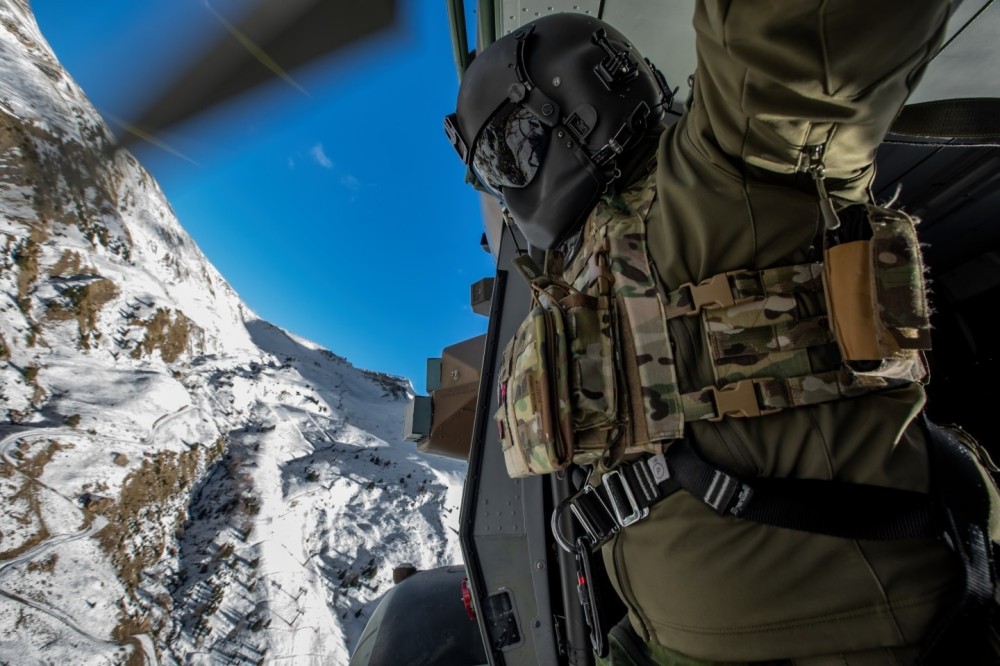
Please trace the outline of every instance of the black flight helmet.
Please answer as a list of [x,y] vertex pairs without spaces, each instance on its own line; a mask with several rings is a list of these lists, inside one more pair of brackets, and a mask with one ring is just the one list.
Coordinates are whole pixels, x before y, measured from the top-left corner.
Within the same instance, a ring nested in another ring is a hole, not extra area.
[[446,133],[462,159],[482,185],[500,199],[531,246],[543,249],[551,248],[583,222],[599,198],[615,181],[631,174],[648,156],[648,142],[643,141],[662,120],[673,98],[661,74],[633,48],[621,33],[605,22],[585,14],[559,13],[533,21],[493,43],[475,58],[466,71],[459,90],[456,112],[445,118]]

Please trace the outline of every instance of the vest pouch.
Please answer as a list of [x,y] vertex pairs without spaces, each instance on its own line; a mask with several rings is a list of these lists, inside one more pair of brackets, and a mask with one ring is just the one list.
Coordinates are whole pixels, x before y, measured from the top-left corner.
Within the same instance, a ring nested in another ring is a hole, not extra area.
[[874,206],[867,206],[867,220],[871,230],[869,238],[837,243],[828,240],[824,262],[824,284],[831,326],[847,370],[859,384],[876,383],[886,380],[919,381],[926,375],[920,352],[930,348],[930,320],[923,264],[914,220],[902,212]]
[[573,435],[570,423],[570,396],[568,380],[568,357],[565,314],[556,300],[544,291],[536,294],[532,308],[505,349],[501,365],[498,390],[499,407],[496,416],[508,474],[513,478],[550,473],[564,468],[571,462],[573,455]]
[[569,383],[571,402],[571,416],[576,448],[575,462],[579,464],[591,464],[601,457],[619,434],[618,390],[616,364],[618,357],[614,334],[616,330],[612,300],[608,295],[590,295],[572,291],[562,301],[567,317],[570,362]]

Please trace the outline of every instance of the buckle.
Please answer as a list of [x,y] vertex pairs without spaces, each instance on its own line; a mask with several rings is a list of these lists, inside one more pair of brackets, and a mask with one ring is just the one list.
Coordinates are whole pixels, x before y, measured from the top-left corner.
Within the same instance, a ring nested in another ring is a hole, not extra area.
[[570,505],[571,512],[584,529],[591,541],[593,546],[597,546],[619,530],[618,524],[611,525],[608,531],[602,530],[581,507],[578,503],[581,499],[585,499],[590,505],[600,507],[606,515],[610,522],[614,522],[615,516],[602,499],[599,493],[591,485],[585,485],[583,490]]
[[[611,507],[618,524],[622,527],[626,527],[646,517],[650,513],[648,508],[640,508],[628,483],[619,470],[615,469],[605,474],[602,481],[612,506]],[[629,512],[625,514],[625,508],[622,501],[623,496],[627,500]],[[611,482],[615,478],[621,489],[620,494]]]
[[572,553],[576,551],[574,545],[561,531],[559,523],[563,511],[568,507],[576,520],[586,534],[585,540],[589,540],[591,549],[596,550],[620,530],[613,514],[594,487],[586,483],[579,492],[561,503],[553,512],[550,519],[553,536],[560,547],[567,552]]
[[758,402],[753,380],[742,380],[721,388],[711,387],[716,406],[716,416],[706,419],[710,421],[720,421],[727,416],[737,418],[761,416],[781,411],[780,408],[761,409]]
[[691,295],[693,309],[685,314],[692,316],[699,314],[702,308],[714,308],[729,307],[736,304],[729,282],[729,276],[727,272],[713,276],[697,284],[685,283],[681,288],[687,287]]

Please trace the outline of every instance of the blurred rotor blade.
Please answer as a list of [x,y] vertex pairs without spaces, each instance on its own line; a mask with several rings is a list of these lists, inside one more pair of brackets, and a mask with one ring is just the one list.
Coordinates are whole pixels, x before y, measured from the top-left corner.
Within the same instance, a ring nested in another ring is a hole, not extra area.
[[206,7],[227,31],[189,67],[178,76],[169,88],[149,102],[122,126],[129,134],[126,143],[141,137],[136,131],[152,136],[276,77],[303,91],[288,72],[392,25],[396,16],[396,0],[366,0],[362,2],[345,2],[341,0],[263,0],[238,23],[229,23],[206,2]]

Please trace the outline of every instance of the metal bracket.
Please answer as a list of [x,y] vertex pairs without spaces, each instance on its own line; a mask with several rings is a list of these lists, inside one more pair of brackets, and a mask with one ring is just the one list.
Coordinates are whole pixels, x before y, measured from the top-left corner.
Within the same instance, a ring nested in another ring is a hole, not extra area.
[[584,530],[591,543],[591,547],[595,548],[602,543],[605,539],[582,510],[577,507],[576,500],[580,497],[593,494],[598,503],[606,512],[609,518],[613,520],[613,515],[601,499],[592,486],[585,484],[579,492],[564,501],[554,509],[550,518],[550,526],[554,537],[558,545],[565,551],[569,553],[575,553],[574,545],[563,534],[558,523],[563,511],[568,507],[574,517]]
[[[605,474],[602,481],[607,490],[607,495],[611,503],[615,518],[621,527],[626,527],[646,517],[649,512],[648,508],[640,508],[627,481],[620,471],[616,469]],[[621,506],[618,499],[623,495],[628,502],[628,513],[624,512],[626,507]],[[616,493],[611,483],[614,479],[622,490],[621,494]]]

